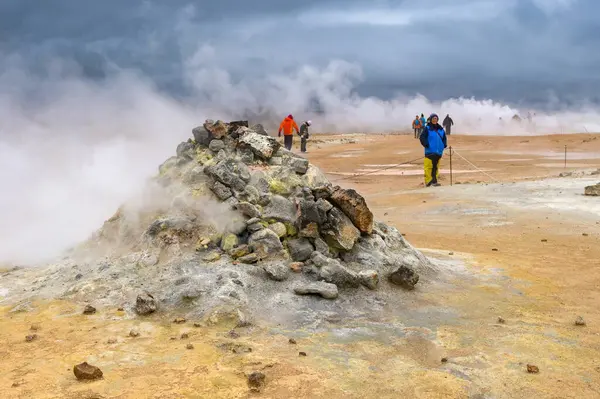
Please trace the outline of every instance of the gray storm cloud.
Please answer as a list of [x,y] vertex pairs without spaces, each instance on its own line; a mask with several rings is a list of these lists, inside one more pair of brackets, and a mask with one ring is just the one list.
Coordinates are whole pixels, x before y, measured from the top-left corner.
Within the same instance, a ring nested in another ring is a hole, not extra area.
[[[600,11],[600,3],[587,0],[353,1],[308,1],[293,4],[272,0],[251,2],[225,1],[121,1],[85,2],[70,0],[47,2],[24,0],[0,3],[0,174],[3,194],[0,198],[0,262],[32,262],[44,259],[88,236],[126,199],[139,194],[145,179],[156,172],[156,166],[173,153],[177,143],[189,137],[191,129],[207,118],[251,118],[272,124],[291,112],[299,119],[312,118],[316,131],[371,132],[407,130],[416,113],[452,114],[459,134],[519,134],[600,130],[600,115],[597,110],[599,25],[594,19],[594,10]],[[536,112],[535,125],[509,126],[499,122],[526,111]]]

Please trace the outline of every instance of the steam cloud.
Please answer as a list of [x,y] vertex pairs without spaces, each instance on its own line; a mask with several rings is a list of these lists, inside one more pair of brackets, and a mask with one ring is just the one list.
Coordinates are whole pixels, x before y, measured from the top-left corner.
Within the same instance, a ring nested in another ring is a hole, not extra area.
[[[395,64],[389,53],[392,49],[366,56],[354,53],[370,51],[370,45],[359,41],[367,28],[372,40],[381,40],[381,25],[393,30],[407,28],[407,40],[415,39],[424,7],[433,7],[440,26],[458,19],[473,28],[490,26],[490,21],[505,22],[504,18],[517,7],[515,1],[465,1],[448,3],[407,1],[390,9],[375,9],[364,15],[365,4],[354,0],[350,11],[339,11],[334,0],[324,3],[308,2],[305,10],[258,8],[259,16],[232,15],[228,25],[221,22],[221,32],[211,39],[199,40],[197,36],[215,28],[215,22],[203,20],[199,8],[178,3],[170,15],[150,2],[129,2],[121,11],[117,2],[107,2],[107,7],[157,22],[156,29],[131,42],[125,36],[79,43],[72,38],[71,46],[95,57],[79,59],[59,45],[60,41],[37,37],[43,44],[19,48],[17,40],[0,47],[0,163],[2,190],[0,209],[0,262],[33,262],[44,260],[87,236],[113,214],[123,201],[140,193],[145,179],[155,173],[159,164],[173,154],[176,144],[188,138],[192,129],[208,118],[235,119],[248,117],[273,127],[282,116],[292,113],[299,119],[312,119],[316,132],[407,132],[416,113],[452,114],[455,134],[534,134],[556,132],[600,131],[600,114],[592,101],[582,100],[565,107],[562,97],[544,94],[544,107],[519,107],[498,101],[473,99],[473,85],[481,84],[505,97],[501,88],[508,84],[500,77],[494,87],[471,75],[473,66],[465,61],[462,71],[453,47],[441,47],[435,61],[447,65],[447,76],[431,70],[423,45],[409,48]],[[526,2],[551,23],[557,12],[570,16],[567,11],[587,1],[535,1]],[[157,70],[143,63],[150,59],[163,67],[166,60],[158,61],[174,51],[161,40],[167,28],[175,32],[180,61],[175,69]],[[540,64],[531,64],[533,57],[523,57],[523,80],[553,60],[551,53],[541,53]],[[288,30],[279,28],[293,23],[306,29],[304,38],[293,41],[296,47],[288,46],[284,39],[292,39]],[[311,50],[308,41],[339,28],[337,43],[331,36],[323,37],[323,47]],[[523,117],[530,111],[536,114],[532,123],[510,124],[509,119],[518,112]],[[18,5],[0,7],[2,18],[16,18]],[[544,52],[555,37],[539,34],[541,47]],[[456,40],[475,49],[477,44],[453,31]],[[122,60],[119,49],[136,57],[140,65]],[[453,13],[470,2],[478,6],[467,13]],[[462,87],[447,83],[450,76],[462,76]],[[424,64],[413,70],[406,60],[425,59]],[[164,76],[176,76],[173,91],[165,83]],[[433,28],[418,40],[431,40],[430,34],[445,35]],[[283,58],[289,48],[289,60],[269,65],[271,59]],[[442,100],[438,95],[452,91],[457,98]],[[207,18],[216,18],[220,10],[207,9]],[[88,27],[72,26],[74,37]],[[502,47],[494,57],[506,56],[508,50]],[[568,62],[574,62],[578,50],[574,49]],[[376,87],[386,86],[384,94],[378,95]],[[2,23],[3,34],[13,25]],[[157,23],[164,14],[169,23]],[[422,83],[423,91],[410,87]],[[429,92],[430,101],[419,92]],[[586,52],[587,60],[597,55]],[[42,7],[36,12],[50,12]],[[563,63],[558,68],[572,67]],[[485,30],[490,36],[497,32]]]

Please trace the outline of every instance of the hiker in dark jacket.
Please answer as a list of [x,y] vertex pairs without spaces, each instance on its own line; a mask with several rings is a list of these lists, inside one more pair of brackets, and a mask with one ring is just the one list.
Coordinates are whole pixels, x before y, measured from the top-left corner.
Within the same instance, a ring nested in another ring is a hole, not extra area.
[[309,135],[308,127],[313,123],[309,120],[301,124],[299,133],[301,140],[301,152],[307,152],[306,150],[306,146]]
[[439,176],[439,164],[445,148],[447,148],[447,140],[445,132],[438,122],[439,118],[436,114],[431,114],[429,118],[429,122],[426,124],[420,137],[420,141],[424,149],[425,154],[424,165],[425,184],[427,187],[440,185],[437,180]]
[[442,123],[442,124],[444,128],[447,135],[451,135],[451,128],[454,123],[451,117],[450,118],[448,113]]

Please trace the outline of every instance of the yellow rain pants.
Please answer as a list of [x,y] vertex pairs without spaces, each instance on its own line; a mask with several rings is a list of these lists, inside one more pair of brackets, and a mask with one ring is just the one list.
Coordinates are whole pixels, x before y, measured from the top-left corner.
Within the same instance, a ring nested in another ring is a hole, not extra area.
[[435,154],[425,155],[424,162],[424,173],[425,185],[428,186],[434,184],[436,184],[439,177],[439,167],[441,156]]

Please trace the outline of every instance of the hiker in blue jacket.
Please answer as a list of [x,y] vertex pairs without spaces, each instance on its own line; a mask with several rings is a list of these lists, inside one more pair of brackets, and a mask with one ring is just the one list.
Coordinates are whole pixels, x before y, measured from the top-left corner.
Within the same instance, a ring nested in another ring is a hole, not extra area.
[[441,125],[438,124],[439,119],[436,114],[431,114],[420,136],[420,141],[424,148],[425,152],[424,166],[425,184],[427,187],[432,186],[440,186],[437,180],[439,176],[439,164],[445,148],[447,148],[447,140],[445,132]]

